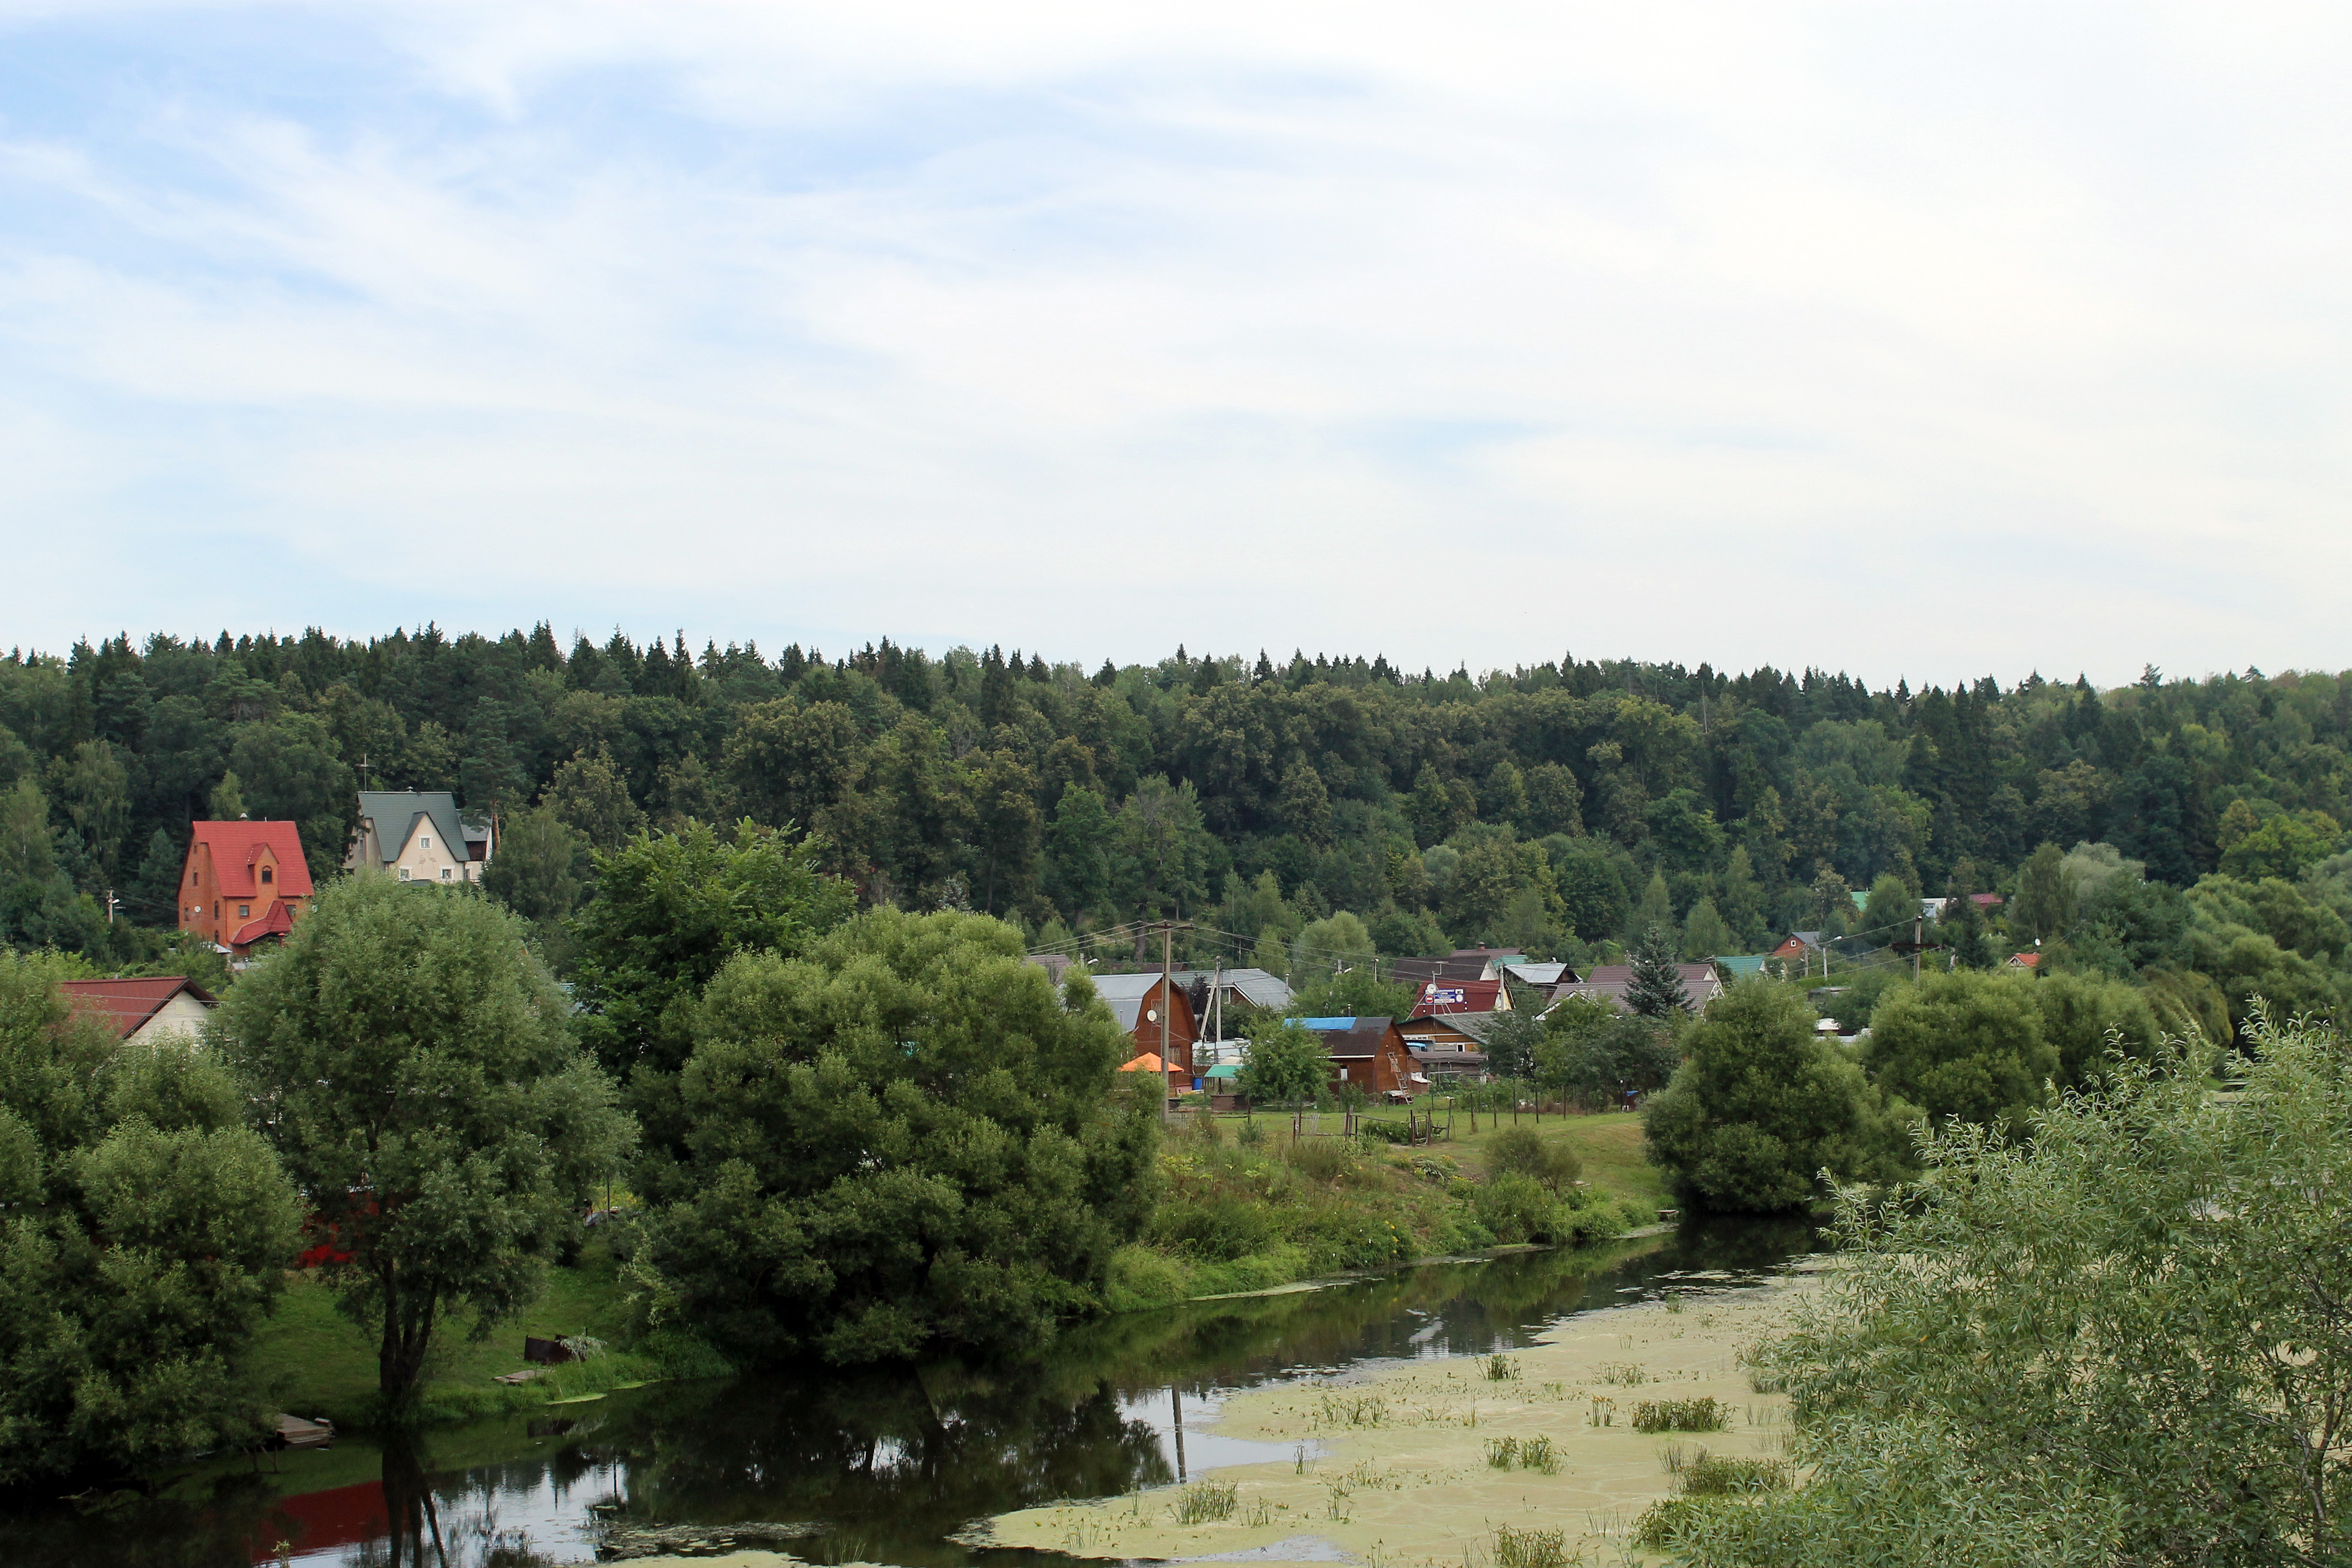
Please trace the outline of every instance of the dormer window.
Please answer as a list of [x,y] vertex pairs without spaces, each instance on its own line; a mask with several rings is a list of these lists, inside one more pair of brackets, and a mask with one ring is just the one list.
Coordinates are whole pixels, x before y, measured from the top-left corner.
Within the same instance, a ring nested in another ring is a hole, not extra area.
[[260,880],[262,884],[267,885],[272,884],[274,880],[274,868],[265,865],[260,869]]

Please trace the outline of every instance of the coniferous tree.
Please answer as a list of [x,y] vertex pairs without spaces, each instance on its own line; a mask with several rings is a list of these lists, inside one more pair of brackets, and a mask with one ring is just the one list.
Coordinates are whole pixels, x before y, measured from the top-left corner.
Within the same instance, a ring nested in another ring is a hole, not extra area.
[[1644,1017],[1664,1018],[1675,1008],[1688,1008],[1689,999],[1677,967],[1673,938],[1663,925],[1652,925],[1628,954],[1632,975],[1625,1000],[1631,1011]]

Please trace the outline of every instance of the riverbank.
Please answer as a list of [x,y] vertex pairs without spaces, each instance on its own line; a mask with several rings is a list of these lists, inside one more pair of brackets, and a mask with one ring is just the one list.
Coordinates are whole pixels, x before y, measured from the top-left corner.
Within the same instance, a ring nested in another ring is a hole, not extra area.
[[1115,1258],[1107,1303],[1114,1312],[1142,1310],[1535,1241],[1580,1247],[1612,1240],[1654,1220],[1664,1199],[1662,1177],[1644,1158],[1638,1116],[1623,1113],[1523,1120],[1521,1124],[1575,1152],[1583,1176],[1537,1216],[1519,1211],[1499,1214],[1481,1198],[1487,1181],[1485,1147],[1511,1120],[1462,1114],[1454,1117],[1457,1135],[1421,1146],[1340,1137],[1338,1113],[1309,1114],[1296,1137],[1288,1116],[1191,1120],[1170,1138],[1160,1156],[1161,1199],[1147,1236]]
[[[569,1400],[672,1376],[719,1374],[730,1370],[698,1344],[625,1346],[625,1289],[607,1245],[600,1238],[590,1243],[572,1266],[549,1268],[545,1291],[519,1317],[476,1342],[462,1326],[436,1339],[410,1419],[425,1424],[441,1424]],[[366,1430],[379,1419],[377,1349],[362,1328],[337,1309],[335,1291],[308,1273],[294,1275],[255,1341],[251,1355],[275,1405],[305,1416],[325,1416],[343,1430]],[[521,1354],[525,1337],[551,1339],[592,1337],[613,1348],[585,1363],[536,1370]],[[501,1375],[538,1372],[522,1384],[499,1383]]]
[[[1754,1289],[1685,1295],[1577,1315],[1546,1333],[1538,1346],[1499,1356],[1420,1362],[1370,1376],[1287,1384],[1232,1397],[1200,1431],[1286,1447],[1289,1460],[1222,1468],[1205,1479],[1124,1497],[1031,1509],[992,1519],[975,1541],[1103,1559],[1204,1559],[1245,1552],[1254,1563],[1356,1561],[1399,1565],[1499,1560],[1497,1531],[1559,1531],[1564,1560],[1621,1552],[1647,1506],[1675,1489],[1668,1458],[1686,1459],[1701,1448],[1740,1458],[1777,1456],[1788,1434],[1785,1397],[1755,1391],[1741,1366],[1741,1352],[1780,1329],[1811,1280],[1800,1273]],[[1724,1431],[1643,1434],[1633,1423],[1642,1402],[1713,1399],[1729,1413]]]
[[[1482,1254],[1527,1238],[1481,1221],[1478,1196],[1486,1178],[1483,1148],[1511,1119],[1480,1115],[1475,1136],[1467,1112],[1455,1116],[1456,1138],[1410,1148],[1338,1137],[1339,1114],[1310,1115],[1295,1142],[1287,1117],[1225,1118],[1185,1126],[1169,1139],[1160,1154],[1161,1201],[1150,1235],[1116,1257],[1105,1304],[1113,1314],[1288,1287],[1442,1257]],[[625,1288],[605,1237],[597,1237],[572,1265],[548,1270],[546,1291],[519,1318],[476,1342],[458,1326],[436,1342],[411,1420],[438,1425],[587,1395],[623,1384],[729,1370],[700,1345],[642,1346],[628,1343]],[[362,1329],[337,1310],[333,1292],[311,1275],[293,1276],[251,1352],[278,1408],[364,1431],[377,1420],[377,1351]],[[1524,1121],[1577,1152],[1584,1184],[1569,1194],[1550,1241],[1586,1246],[1627,1236],[1654,1221],[1664,1188],[1643,1156],[1638,1117],[1613,1113]],[[520,1354],[524,1339],[581,1335],[605,1342],[609,1353],[518,1386],[496,1380],[530,1368]]]

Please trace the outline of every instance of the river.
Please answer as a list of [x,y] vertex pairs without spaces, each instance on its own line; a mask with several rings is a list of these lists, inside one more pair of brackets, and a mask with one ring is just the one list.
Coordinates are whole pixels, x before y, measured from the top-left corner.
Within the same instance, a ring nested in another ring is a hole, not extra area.
[[953,1536],[977,1519],[1058,1499],[1107,1497],[1165,1484],[1220,1464],[1293,1457],[1196,1430],[1227,1394],[1276,1380],[1328,1376],[1400,1359],[1475,1354],[1523,1345],[1567,1315],[1658,1290],[1721,1288],[1807,1252],[1814,1236],[1801,1222],[1716,1221],[1608,1247],[1422,1265],[1317,1290],[1187,1304],[1083,1325],[1021,1363],[774,1374],[650,1386],[578,1405],[430,1430],[410,1445],[384,1446],[347,1436],[328,1451],[284,1455],[276,1472],[229,1466],[187,1477],[156,1500],[123,1495],[112,1508],[46,1510],[0,1521],[0,1561],[17,1568],[239,1568],[282,1561],[312,1568],[503,1568],[592,1562],[614,1528],[740,1526],[810,1562],[899,1563],[914,1568],[1041,1568],[1040,1553],[969,1549]]

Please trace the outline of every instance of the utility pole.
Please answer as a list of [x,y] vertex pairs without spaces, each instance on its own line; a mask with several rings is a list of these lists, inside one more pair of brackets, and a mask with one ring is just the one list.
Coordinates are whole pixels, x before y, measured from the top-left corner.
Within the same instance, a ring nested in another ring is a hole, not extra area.
[[1169,1120],[1167,1071],[1170,1066],[1170,1048],[1173,995],[1172,985],[1172,931],[1177,929],[1192,929],[1192,922],[1162,921],[1151,922],[1146,929],[1158,929],[1162,938],[1162,984],[1160,989],[1160,1034],[1162,1092],[1160,1099],[1160,1113],[1163,1123]]
[[117,899],[114,889],[110,888],[105,890],[104,900],[107,916],[107,921],[110,925],[113,924]]
[[1921,960],[1920,955],[1923,943],[1924,911],[1915,915],[1914,950],[1912,954],[1914,969],[1914,981],[1916,985],[1920,979]]

